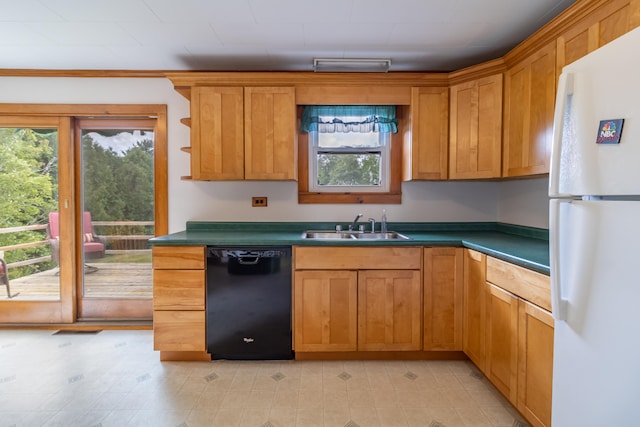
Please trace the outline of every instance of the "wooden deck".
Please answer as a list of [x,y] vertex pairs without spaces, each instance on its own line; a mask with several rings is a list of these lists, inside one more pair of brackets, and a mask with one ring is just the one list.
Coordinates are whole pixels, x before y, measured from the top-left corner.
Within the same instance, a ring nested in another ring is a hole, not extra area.
[[[97,271],[93,272],[86,271],[84,275],[84,297],[152,297],[152,270],[151,263],[107,263],[103,262],[95,263],[89,262],[88,266],[97,267]],[[20,293],[11,300],[56,300],[60,298],[58,268],[12,280],[10,284],[12,294]],[[7,299],[6,287],[2,286],[0,290],[0,299]]]

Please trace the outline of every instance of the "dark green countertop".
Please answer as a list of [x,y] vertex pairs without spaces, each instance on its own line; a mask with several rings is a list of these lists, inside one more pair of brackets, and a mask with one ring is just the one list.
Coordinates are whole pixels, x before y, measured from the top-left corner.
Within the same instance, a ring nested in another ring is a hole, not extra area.
[[[267,246],[396,246],[460,246],[473,249],[485,254],[549,275],[549,251],[547,230],[492,222],[468,223],[388,223],[388,230],[400,232],[412,240],[313,240],[300,238],[304,230],[335,230],[335,223],[261,222],[187,222],[187,230],[151,239],[149,244],[156,245]],[[348,224],[342,224],[345,230]]]

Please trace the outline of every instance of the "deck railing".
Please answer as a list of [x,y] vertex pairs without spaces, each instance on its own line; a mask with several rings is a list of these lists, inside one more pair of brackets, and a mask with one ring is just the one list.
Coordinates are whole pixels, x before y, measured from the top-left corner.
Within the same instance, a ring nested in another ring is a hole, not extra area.
[[[5,246],[0,246],[0,257],[4,258],[4,253],[15,250],[32,248],[40,246],[49,245],[48,239],[43,240],[28,242]],[[46,224],[39,224],[37,225],[22,226],[5,228],[0,228],[0,234],[5,234],[29,231],[46,230]],[[7,269],[25,266],[51,260],[51,255],[24,260],[7,264]]]
[[[116,229],[116,227],[149,227],[154,225],[154,221],[92,221],[94,228],[98,227],[101,230]],[[104,236],[107,240],[107,248],[111,245],[116,245],[120,242],[134,241],[135,242],[143,242],[153,237],[153,234],[121,234],[95,233]],[[10,251],[40,247],[49,245],[49,241],[46,239],[18,243],[13,245],[0,246],[0,256],[6,260],[5,254]],[[0,235],[5,234],[29,231],[45,231],[47,227],[46,223],[34,225],[0,228]],[[51,255],[48,255],[7,263],[7,270],[14,268],[26,266],[43,262],[51,261]],[[118,249],[112,250],[107,249],[107,253],[120,251]],[[131,250],[140,250],[134,246]]]

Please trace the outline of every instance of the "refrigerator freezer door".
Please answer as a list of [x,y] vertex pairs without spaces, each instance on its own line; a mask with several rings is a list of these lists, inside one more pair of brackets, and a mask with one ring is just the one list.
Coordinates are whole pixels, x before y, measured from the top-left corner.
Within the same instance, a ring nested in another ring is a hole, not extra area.
[[[640,57],[636,53],[640,44],[640,27],[569,65],[564,68],[559,84],[554,125],[553,157],[551,163],[550,195],[554,197],[560,195],[640,195],[640,168],[637,163],[640,156],[640,87],[637,80],[640,73]],[[624,124],[619,144],[596,143],[601,135],[610,135],[613,129],[605,129],[608,122],[624,118]]]
[[[553,427],[619,425],[637,425],[640,420],[637,409],[640,392],[640,369],[637,362],[640,346],[638,338],[640,287],[640,201],[596,201],[566,200],[559,202],[559,215],[554,237],[559,239],[557,259],[553,262],[559,270],[557,275],[561,283],[562,297],[566,302],[566,321],[555,321],[554,364],[552,422]],[[552,275],[552,287],[557,285]]]

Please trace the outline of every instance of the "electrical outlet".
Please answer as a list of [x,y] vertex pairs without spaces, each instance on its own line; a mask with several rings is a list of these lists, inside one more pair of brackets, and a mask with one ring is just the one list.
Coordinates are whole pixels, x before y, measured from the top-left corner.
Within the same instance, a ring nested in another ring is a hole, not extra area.
[[267,197],[252,197],[252,206],[255,207],[267,207]]

